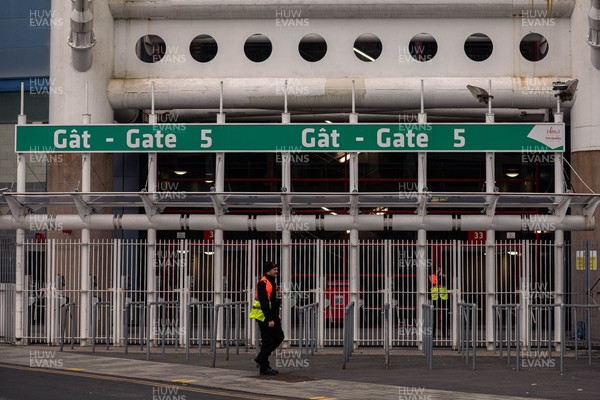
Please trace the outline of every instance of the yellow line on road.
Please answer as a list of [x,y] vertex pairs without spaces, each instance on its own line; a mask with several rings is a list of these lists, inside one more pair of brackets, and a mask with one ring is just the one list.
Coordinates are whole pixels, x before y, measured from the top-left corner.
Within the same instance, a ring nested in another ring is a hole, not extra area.
[[189,384],[187,383],[197,382],[197,380],[187,379],[175,379],[170,381],[170,382],[174,383]]
[[188,386],[181,386],[155,381],[146,380],[134,378],[123,378],[105,375],[77,372],[64,369],[57,369],[35,368],[24,366],[0,363],[0,368],[6,368],[27,371],[34,371],[78,377],[128,383],[158,387],[166,387],[170,388],[175,387],[184,391],[232,397],[236,397],[241,399],[260,400],[283,400],[277,397],[260,396],[244,393],[234,393],[198,387]]

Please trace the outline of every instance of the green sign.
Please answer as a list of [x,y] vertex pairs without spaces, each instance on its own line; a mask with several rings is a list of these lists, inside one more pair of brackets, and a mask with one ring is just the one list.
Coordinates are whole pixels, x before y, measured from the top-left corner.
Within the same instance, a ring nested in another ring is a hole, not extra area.
[[480,152],[484,151],[507,152],[553,151],[563,152],[565,147],[565,124],[538,124],[313,124],[186,124],[142,125],[24,125],[16,127],[15,152],[20,153],[67,153],[90,152],[108,153],[127,152],[259,152],[348,152],[352,151],[371,152],[422,152],[435,151],[446,152],[457,151]]

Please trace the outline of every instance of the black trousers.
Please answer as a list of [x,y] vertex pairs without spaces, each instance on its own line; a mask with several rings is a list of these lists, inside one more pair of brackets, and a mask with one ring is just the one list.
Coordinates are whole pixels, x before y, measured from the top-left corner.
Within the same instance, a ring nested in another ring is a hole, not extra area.
[[275,351],[284,339],[284,334],[280,322],[276,322],[274,327],[269,328],[267,321],[258,323],[261,334],[261,338],[262,342],[259,354],[255,359],[260,366],[261,371],[268,369],[270,366],[268,358],[274,350]]

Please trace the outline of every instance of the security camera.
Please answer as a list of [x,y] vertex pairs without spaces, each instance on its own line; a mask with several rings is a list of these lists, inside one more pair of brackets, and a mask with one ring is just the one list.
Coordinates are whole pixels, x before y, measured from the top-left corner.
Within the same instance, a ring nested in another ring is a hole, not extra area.
[[561,102],[572,101],[576,92],[578,83],[578,79],[573,79],[575,80],[570,80],[566,82],[556,81],[558,82],[553,82],[553,90],[559,92],[554,95],[559,98]]

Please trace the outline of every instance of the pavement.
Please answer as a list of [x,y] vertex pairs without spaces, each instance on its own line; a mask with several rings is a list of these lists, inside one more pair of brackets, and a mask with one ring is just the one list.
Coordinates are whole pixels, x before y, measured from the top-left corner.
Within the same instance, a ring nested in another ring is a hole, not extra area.
[[428,368],[425,357],[417,349],[392,349],[387,367],[382,349],[360,348],[354,351],[346,368],[342,368],[342,348],[321,349],[313,355],[300,353],[296,348],[279,350],[271,356],[271,365],[281,372],[276,376],[260,376],[252,358],[255,354],[254,350],[230,348],[229,360],[224,349],[217,349],[215,368],[211,368],[213,357],[207,348],[190,350],[189,361],[184,350],[152,348],[149,362],[145,350],[130,346],[126,355],[123,347],[97,347],[94,355],[91,347],[65,347],[63,353],[58,346],[35,345],[23,346],[1,345],[0,350],[0,363],[31,368],[62,369],[90,374],[149,380],[176,386],[184,385],[237,391],[277,399],[334,399],[339,400],[392,399],[396,400],[481,399],[600,399],[600,358],[597,352],[592,353],[592,366],[588,364],[588,355],[581,352],[577,360],[571,350],[564,359],[564,372],[560,372],[560,355],[554,354],[541,358],[534,354],[522,359],[518,371],[514,352],[510,362],[496,353],[477,349],[476,370],[472,369],[472,359],[465,359],[453,350],[434,348],[432,369]]

